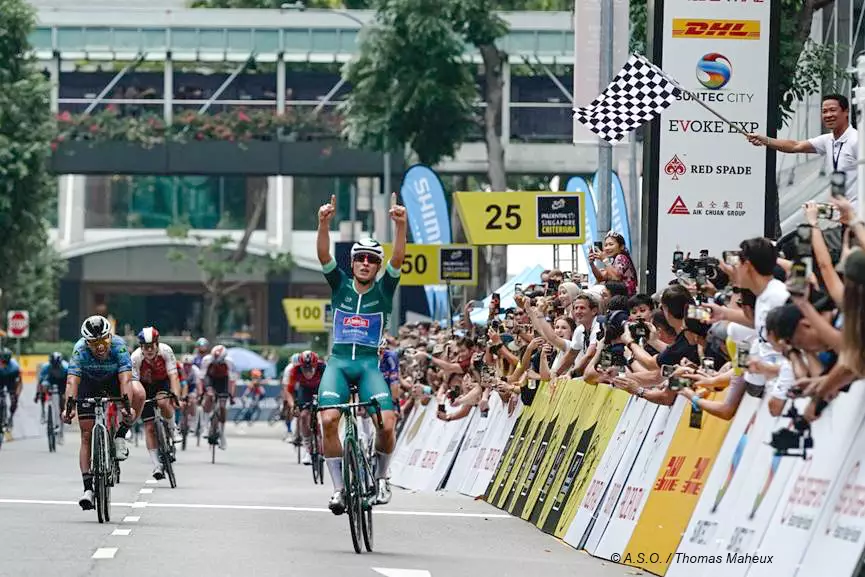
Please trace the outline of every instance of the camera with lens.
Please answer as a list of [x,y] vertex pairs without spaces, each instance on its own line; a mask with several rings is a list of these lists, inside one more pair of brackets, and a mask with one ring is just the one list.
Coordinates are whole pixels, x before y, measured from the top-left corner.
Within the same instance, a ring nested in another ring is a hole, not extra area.
[[504,332],[504,328],[501,320],[497,319],[495,319],[490,323],[490,327],[495,331],[499,333],[503,333]]
[[790,427],[782,428],[772,433],[772,439],[769,444],[774,448],[776,456],[789,456],[802,457],[803,461],[807,459],[807,451],[814,448],[814,443],[810,425],[803,416],[799,414],[796,408],[791,404],[790,408],[784,416],[791,419]]
[[677,251],[674,255],[674,259],[673,266],[674,272],[680,271],[695,281],[697,285],[703,285],[711,281],[717,288],[720,274],[719,268],[720,260],[714,257],[710,257],[707,250],[701,250],[699,258],[682,258],[681,251]]
[[650,332],[648,326],[644,320],[641,319],[636,322],[629,325],[629,331],[632,338],[636,341],[647,338]]

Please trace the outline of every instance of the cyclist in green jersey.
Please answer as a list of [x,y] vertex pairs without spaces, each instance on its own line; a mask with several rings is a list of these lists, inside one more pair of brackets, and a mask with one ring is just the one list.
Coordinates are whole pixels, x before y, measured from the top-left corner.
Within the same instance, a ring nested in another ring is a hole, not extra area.
[[385,331],[405,254],[407,221],[405,208],[397,204],[394,192],[389,215],[394,224],[393,255],[385,266],[383,247],[374,239],[364,239],[354,244],[351,250],[351,278],[339,268],[330,252],[329,225],[335,213],[336,198],[332,195],[331,202],[320,207],[317,240],[317,253],[326,279],[332,290],[333,330],[333,347],[319,389],[319,401],[323,431],[324,455],[335,490],[328,507],[336,516],[345,511],[341,442],[339,436],[340,412],[326,407],[347,402],[350,396],[349,384],[357,384],[361,403],[375,398],[380,405],[383,427],[376,435],[378,505],[390,502],[391,492],[387,475],[390,458],[395,446],[395,430],[396,416],[390,390],[379,369],[378,346]]

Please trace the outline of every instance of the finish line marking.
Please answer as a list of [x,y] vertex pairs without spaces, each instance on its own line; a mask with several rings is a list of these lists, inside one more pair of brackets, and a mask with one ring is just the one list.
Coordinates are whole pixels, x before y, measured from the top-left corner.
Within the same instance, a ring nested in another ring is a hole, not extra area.
[[[144,508],[170,508],[241,510],[325,513],[332,514],[328,508],[283,506],[208,504],[157,503],[139,502],[132,503],[113,502],[112,506],[121,507]],[[517,518],[508,514],[496,513],[471,513],[420,511],[375,510],[375,515],[414,516],[464,518],[501,519],[513,519]],[[28,499],[0,499],[0,504],[49,505],[78,505],[77,501],[37,500]]]
[[92,556],[92,559],[113,559],[119,549],[115,547],[113,548],[98,548]]

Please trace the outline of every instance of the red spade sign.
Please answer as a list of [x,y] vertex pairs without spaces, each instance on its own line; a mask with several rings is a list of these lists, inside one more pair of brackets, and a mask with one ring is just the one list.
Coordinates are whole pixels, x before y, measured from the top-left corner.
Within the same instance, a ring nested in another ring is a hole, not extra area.
[[10,310],[7,315],[7,333],[10,338],[27,338],[29,335],[29,312],[25,310]]

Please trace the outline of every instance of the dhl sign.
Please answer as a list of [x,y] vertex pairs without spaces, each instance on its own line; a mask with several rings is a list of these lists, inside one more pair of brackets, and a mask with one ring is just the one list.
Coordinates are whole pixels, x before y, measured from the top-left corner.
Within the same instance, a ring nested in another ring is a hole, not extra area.
[[758,40],[760,36],[760,20],[713,20],[673,18],[672,38],[700,38],[746,40]]

